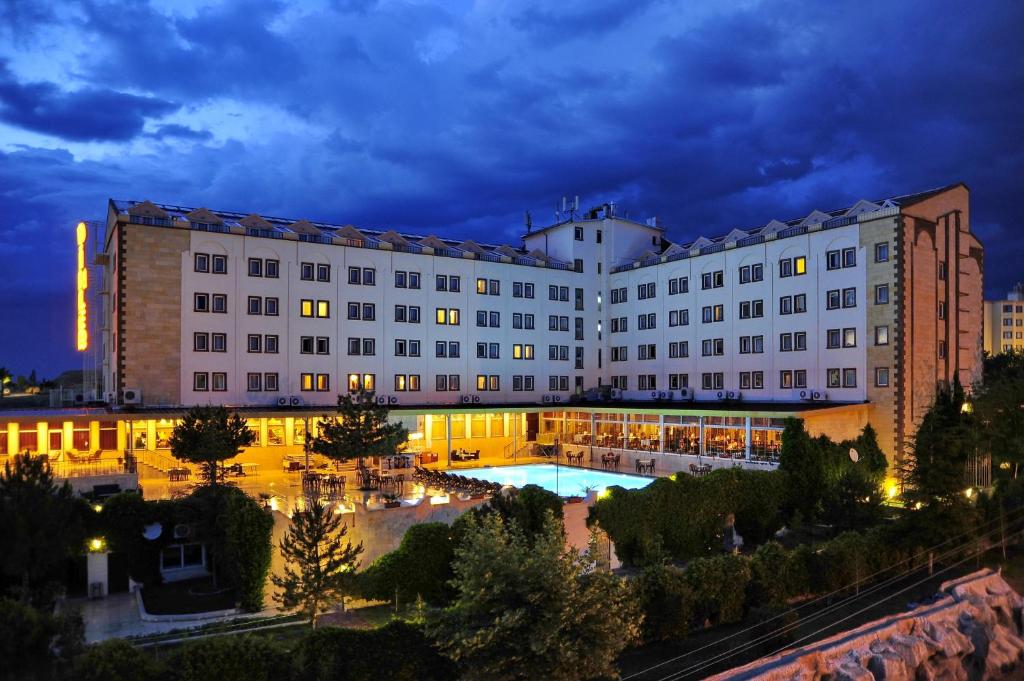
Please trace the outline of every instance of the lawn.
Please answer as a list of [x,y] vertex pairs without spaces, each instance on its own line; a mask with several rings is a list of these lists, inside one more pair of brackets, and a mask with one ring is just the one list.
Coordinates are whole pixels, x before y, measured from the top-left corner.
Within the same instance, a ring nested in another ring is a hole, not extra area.
[[206,577],[197,579],[147,586],[142,589],[142,599],[147,613],[154,615],[193,614],[232,609],[236,607],[236,595],[234,589],[215,589],[211,578]]

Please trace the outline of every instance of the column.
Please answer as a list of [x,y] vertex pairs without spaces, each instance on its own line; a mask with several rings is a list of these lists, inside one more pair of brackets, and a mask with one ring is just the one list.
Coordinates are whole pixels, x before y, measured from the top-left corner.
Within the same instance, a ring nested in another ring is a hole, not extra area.
[[0,454],[8,454],[12,456],[16,454],[20,453],[19,432],[20,424],[16,422],[10,422],[8,425],[8,448],[7,452],[0,452]]
[[659,422],[658,426],[659,430],[659,454],[663,454],[665,450],[665,423],[664,414],[659,414]]
[[119,420],[117,423],[117,450],[122,453],[129,449],[128,422],[124,420]]
[[749,415],[745,417],[745,459],[750,462],[751,459],[751,418]]
[[287,417],[283,419],[285,434],[284,444],[288,447],[294,446],[294,417]]
[[100,449],[100,434],[99,422],[95,420],[91,420],[88,422],[89,430],[89,446],[88,448],[90,452]]
[[705,416],[699,416],[699,445],[698,456],[704,456],[706,452],[705,445]]
[[446,468],[450,467],[451,463],[450,459],[452,448],[451,423],[451,413],[445,413],[446,425],[446,443],[445,456]]

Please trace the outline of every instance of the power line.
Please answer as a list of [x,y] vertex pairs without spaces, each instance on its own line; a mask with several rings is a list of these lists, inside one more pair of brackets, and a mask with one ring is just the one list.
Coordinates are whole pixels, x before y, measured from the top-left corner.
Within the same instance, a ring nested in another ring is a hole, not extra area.
[[[719,645],[726,641],[761,627],[770,622],[785,616],[790,612],[796,612],[871,580],[882,574],[914,560],[964,536],[973,535],[980,530],[1003,519],[999,518],[989,521],[974,529],[952,536],[941,542],[918,552],[891,565],[809,601],[803,603],[796,607],[738,631],[732,633],[705,645],[623,677],[621,681],[627,681],[700,652]],[[843,605],[869,594],[922,568],[918,567],[899,574],[871,587],[863,592],[848,597],[819,611],[808,618],[801,620],[795,625],[786,625],[781,629],[768,635],[768,638],[774,637],[791,627],[807,623]],[[1010,513],[1023,513],[1024,508],[1019,508]],[[939,557],[949,554],[944,551]]]
[[[923,565],[895,576],[858,595],[830,606],[806,619],[785,626],[781,629],[765,635],[686,668],[672,672],[657,681],[672,681],[684,678],[719,663],[790,630],[805,624],[863,597],[923,569]],[[930,580],[984,551],[977,550],[959,561],[901,589],[847,616],[829,624],[796,641],[789,643],[767,655],[760,657],[767,657],[794,647],[801,642],[817,635],[863,612]],[[1003,530],[997,527],[973,540],[957,546],[940,554],[940,558],[954,554],[978,542],[982,538]]]

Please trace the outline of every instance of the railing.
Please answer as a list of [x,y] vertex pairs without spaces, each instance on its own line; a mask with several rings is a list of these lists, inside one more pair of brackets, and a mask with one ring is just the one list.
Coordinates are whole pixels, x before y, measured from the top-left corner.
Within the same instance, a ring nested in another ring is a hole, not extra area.
[[278,239],[283,239],[283,233],[276,230],[259,228],[248,227],[246,231],[246,235],[256,237]]
[[55,477],[63,479],[122,474],[128,472],[123,461],[112,459],[102,459],[97,461],[79,462],[58,462],[51,464],[51,469]]
[[302,242],[324,244],[328,245],[332,244],[332,237],[325,235],[303,234],[299,233],[298,236],[299,241]]
[[134,453],[139,463],[144,464],[161,472],[167,474],[170,469],[181,467],[181,463],[173,457],[153,450],[136,450]]

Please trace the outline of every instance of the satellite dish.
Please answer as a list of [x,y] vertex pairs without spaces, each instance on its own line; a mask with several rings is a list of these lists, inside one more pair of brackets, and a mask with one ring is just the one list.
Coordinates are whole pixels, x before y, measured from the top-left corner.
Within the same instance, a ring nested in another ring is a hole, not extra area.
[[857,463],[859,460],[859,454],[856,449],[852,448],[849,451],[849,457],[853,463]]
[[143,537],[151,541],[159,538],[162,533],[162,524],[158,523],[153,523],[144,527],[143,532]]

